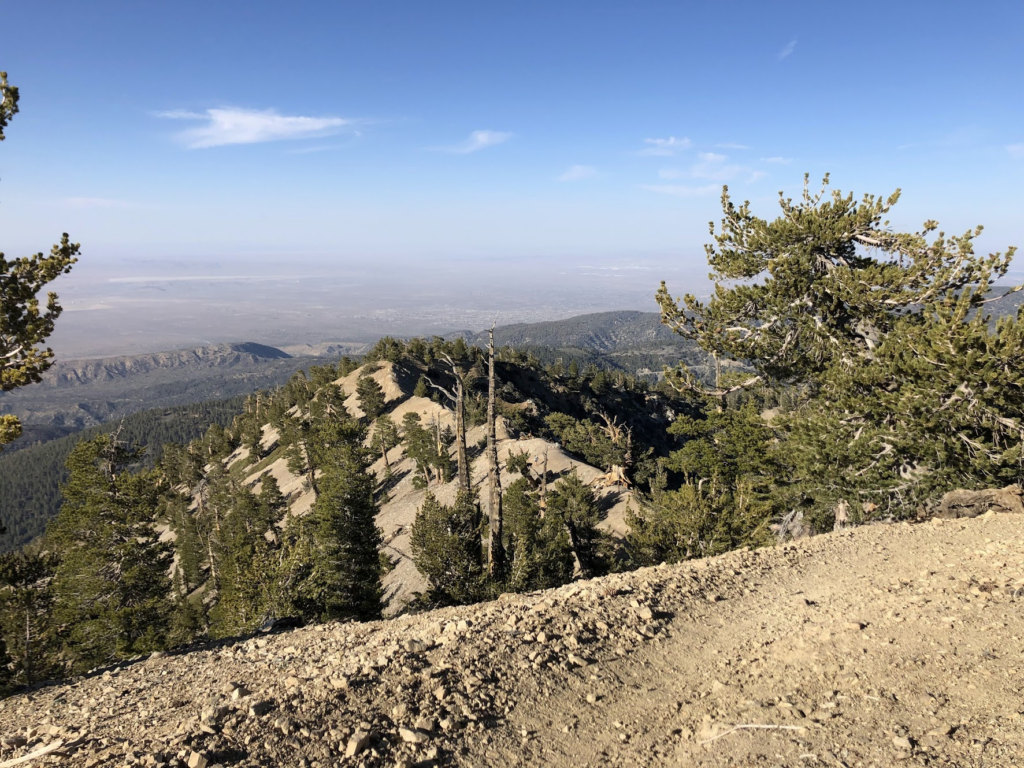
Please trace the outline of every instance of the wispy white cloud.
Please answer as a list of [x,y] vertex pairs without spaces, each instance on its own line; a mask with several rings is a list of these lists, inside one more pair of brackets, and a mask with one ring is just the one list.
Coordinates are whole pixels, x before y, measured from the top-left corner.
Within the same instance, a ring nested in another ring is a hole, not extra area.
[[648,138],[644,139],[644,143],[649,145],[637,153],[646,156],[673,156],[677,151],[681,151],[689,148],[692,144],[691,140],[686,137],[680,137],[670,136],[666,138]]
[[792,158],[788,158],[779,156],[775,156],[771,157],[761,158],[761,162],[767,163],[778,164],[789,164],[792,162]]
[[756,180],[763,177],[746,165],[728,163],[727,155],[711,152],[700,152],[698,156],[698,162],[686,169],[669,167],[660,169],[658,173],[659,177],[664,180],[691,179],[702,179],[726,182],[746,174],[750,174],[750,180]]
[[794,51],[797,44],[797,40],[795,38],[788,43],[784,47],[778,54],[778,60],[780,61],[790,56]]
[[1006,148],[1011,157],[1018,159],[1024,159],[1024,143],[1019,144],[1015,144],[1009,145]]
[[768,176],[767,172],[763,171],[753,171],[747,179],[746,178],[746,183],[751,184],[756,182]]
[[744,165],[726,163],[727,156],[716,153],[706,152],[698,154],[699,162],[691,168],[690,175],[695,178],[719,181],[728,181],[752,170]]
[[746,145],[735,143],[720,143],[713,146],[718,149],[741,150],[748,150],[751,148]]
[[92,197],[71,197],[63,199],[64,204],[73,208],[86,209],[102,208],[111,209],[120,209],[136,207],[136,204],[130,201],[115,199]]
[[431,148],[435,151],[457,154],[468,154],[503,143],[512,137],[513,133],[488,130],[478,130],[472,132],[466,140],[459,145]]
[[665,184],[661,185],[640,185],[642,189],[662,194],[680,197],[700,197],[710,195],[720,191],[721,187],[716,184],[696,186],[677,184]]
[[572,182],[592,179],[598,176],[598,171],[594,166],[580,165],[572,165],[563,173],[557,177],[559,181],[566,182]]
[[235,144],[251,144],[282,140],[317,138],[335,134],[347,130],[351,130],[357,121],[348,118],[294,116],[280,115],[274,110],[255,110],[236,108],[207,109],[204,113],[175,110],[157,113],[158,117],[166,119],[204,121],[204,125],[182,131],[176,137],[190,149],[202,149]]

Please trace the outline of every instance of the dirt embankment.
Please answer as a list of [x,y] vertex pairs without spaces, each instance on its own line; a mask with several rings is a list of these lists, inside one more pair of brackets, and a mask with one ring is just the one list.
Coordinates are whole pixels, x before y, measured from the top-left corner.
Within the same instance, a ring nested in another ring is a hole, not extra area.
[[555,590],[365,625],[327,625],[153,658],[0,702],[0,764],[51,748],[50,752],[24,764],[189,766],[482,765],[931,766],[1020,766],[1024,762],[1024,520],[1018,515],[990,514],[973,520],[862,528],[775,548],[579,582]]

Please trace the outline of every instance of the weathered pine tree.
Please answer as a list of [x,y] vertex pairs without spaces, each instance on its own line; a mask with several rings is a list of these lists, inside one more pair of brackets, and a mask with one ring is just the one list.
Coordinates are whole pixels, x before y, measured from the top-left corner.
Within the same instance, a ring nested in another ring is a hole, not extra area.
[[1024,436],[1024,401],[1019,371],[1024,355],[1024,337],[1016,319],[1006,317],[993,327],[985,314],[992,282],[1006,275],[1015,249],[980,257],[973,249],[982,227],[949,238],[930,220],[916,233],[892,232],[884,218],[899,198],[899,191],[885,199],[868,195],[858,202],[836,191],[827,197],[827,177],[820,192],[811,195],[806,182],[800,202],[780,198],[782,214],[772,222],[755,217],[747,202],[737,208],[724,190],[722,230],[706,248],[717,290],[707,304],[689,296],[673,301],[664,283],[658,295],[664,322],[717,358],[749,366],[749,374],[723,378],[719,385],[710,388],[685,364],[667,373],[673,385],[718,397],[762,383],[796,393],[796,407],[774,419],[777,498],[795,514],[807,511],[818,528],[828,528],[837,509],[855,518],[912,514],[930,496],[958,485],[968,487],[1022,480],[1020,446]]

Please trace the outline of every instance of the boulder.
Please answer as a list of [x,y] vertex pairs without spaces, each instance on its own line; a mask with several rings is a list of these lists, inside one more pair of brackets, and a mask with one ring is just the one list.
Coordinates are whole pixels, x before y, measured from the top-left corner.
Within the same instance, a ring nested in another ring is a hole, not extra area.
[[1018,485],[1011,485],[1001,489],[988,489],[973,491],[960,489],[948,492],[942,496],[935,516],[946,519],[973,518],[991,511],[995,512],[1024,514],[1024,490]]

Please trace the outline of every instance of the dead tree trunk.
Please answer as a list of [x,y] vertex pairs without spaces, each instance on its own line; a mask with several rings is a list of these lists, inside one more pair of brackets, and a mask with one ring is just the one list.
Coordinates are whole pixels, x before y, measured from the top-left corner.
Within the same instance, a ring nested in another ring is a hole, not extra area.
[[470,487],[470,482],[466,441],[465,412],[465,388],[466,380],[469,374],[449,356],[445,354],[441,358],[450,368],[455,383],[451,391],[427,379],[428,384],[442,393],[453,403],[455,418],[455,432],[458,468],[459,489],[469,493]]
[[539,505],[540,513],[540,518],[543,519],[546,511],[547,497],[548,452],[546,448],[545,449],[540,479]]
[[502,492],[501,486],[496,442],[495,363],[494,334],[492,325],[489,334],[487,433],[487,446],[490,492],[488,561],[490,577],[500,579],[504,572],[505,558],[503,543]]

